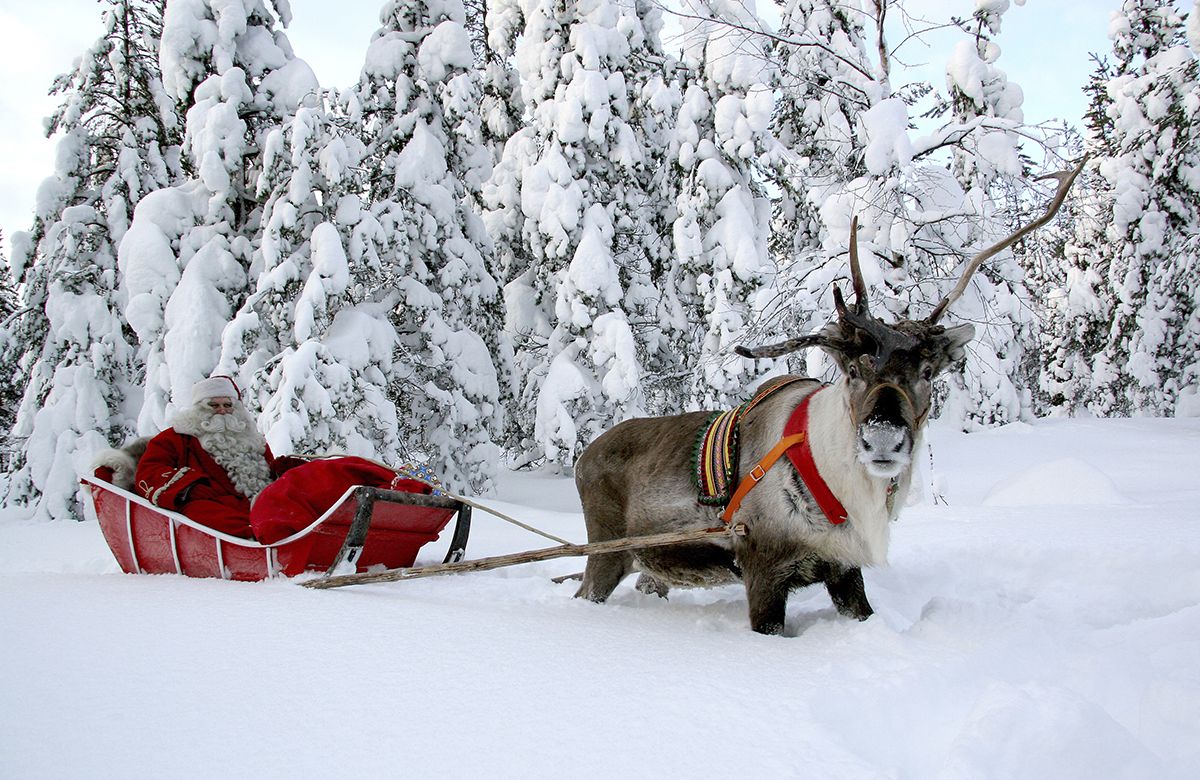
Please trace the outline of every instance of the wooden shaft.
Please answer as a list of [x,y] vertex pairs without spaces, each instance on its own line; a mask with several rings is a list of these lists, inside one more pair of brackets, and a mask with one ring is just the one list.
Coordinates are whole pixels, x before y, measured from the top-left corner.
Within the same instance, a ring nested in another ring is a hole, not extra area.
[[635,549],[703,541],[730,534],[731,528],[719,527],[665,533],[583,544],[565,544],[560,546],[459,562],[373,572],[332,576],[309,580],[299,584],[307,588],[326,589],[351,585],[406,580],[448,574],[488,570],[514,565],[558,558],[618,552]]

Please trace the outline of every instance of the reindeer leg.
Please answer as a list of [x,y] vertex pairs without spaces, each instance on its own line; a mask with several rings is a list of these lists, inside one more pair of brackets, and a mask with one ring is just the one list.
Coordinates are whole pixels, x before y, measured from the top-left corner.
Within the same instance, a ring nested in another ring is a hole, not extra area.
[[597,603],[604,603],[624,577],[632,571],[632,555],[627,552],[597,554],[588,556],[581,585],[574,597],[585,598]]
[[780,635],[783,631],[787,600],[790,588],[785,574],[774,567],[748,567],[743,564],[743,575],[748,601],[750,623],[753,630],[761,634]]
[[866,620],[874,613],[865,593],[863,577],[860,568],[854,567],[828,577],[825,581],[825,585],[839,614],[861,620]]
[[[628,529],[622,497],[612,489],[608,480],[594,480],[594,490],[584,490],[581,486],[580,494],[589,543],[619,539],[628,535]],[[574,597],[604,603],[617,586],[633,569],[633,555],[628,551],[591,555],[587,557],[581,585]],[[576,476],[578,482],[582,477],[584,464],[580,463]]]

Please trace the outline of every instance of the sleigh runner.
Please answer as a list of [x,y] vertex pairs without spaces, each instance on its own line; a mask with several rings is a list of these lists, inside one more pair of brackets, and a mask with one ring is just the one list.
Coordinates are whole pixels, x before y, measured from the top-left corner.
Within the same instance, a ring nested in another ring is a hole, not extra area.
[[348,563],[358,572],[381,567],[389,569],[410,567],[422,545],[436,540],[451,518],[458,517],[444,563],[459,561],[464,557],[471,521],[471,507],[453,498],[360,485],[348,489],[331,507],[309,525],[276,542],[266,544],[214,530],[176,512],[159,507],[111,482],[112,469],[100,468],[92,475],[81,478],[91,495],[90,507],[119,566],[127,573],[173,573],[187,576],[252,581],[278,576],[291,577],[307,571],[350,571]]

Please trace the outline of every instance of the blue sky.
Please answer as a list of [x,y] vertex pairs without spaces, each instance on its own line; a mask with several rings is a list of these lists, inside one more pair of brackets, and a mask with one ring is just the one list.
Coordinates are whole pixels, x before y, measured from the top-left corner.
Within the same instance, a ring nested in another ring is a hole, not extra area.
[[[0,224],[6,253],[10,234],[29,228],[38,183],[53,171],[54,143],[42,137],[42,119],[51,112],[56,102],[46,96],[55,75],[64,71],[100,35],[100,5],[89,0],[0,0],[0,125],[0,163],[4,171],[4,187],[0,188]],[[1021,6],[1014,0],[998,42],[1003,52],[998,64],[1024,89],[1026,120],[1035,121],[1062,117],[1077,122],[1087,103],[1080,90],[1092,68],[1088,52],[1108,52],[1108,19],[1121,0],[1026,0]],[[324,85],[344,86],[356,80],[366,45],[376,26],[382,0],[291,0],[294,20],[288,32],[297,55],[309,62]],[[909,42],[897,57],[908,64],[924,63],[929,78],[939,78],[955,38],[951,32],[928,36],[925,42]],[[929,19],[944,19],[949,14],[970,15],[976,0],[908,0],[905,6]],[[899,43],[901,30],[890,34],[890,44]],[[760,8],[771,5],[759,0]]]

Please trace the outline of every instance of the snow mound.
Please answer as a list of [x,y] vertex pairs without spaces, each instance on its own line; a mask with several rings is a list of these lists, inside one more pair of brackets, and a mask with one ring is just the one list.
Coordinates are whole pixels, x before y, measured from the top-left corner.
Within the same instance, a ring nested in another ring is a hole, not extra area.
[[1130,504],[1130,500],[1119,491],[1108,476],[1086,462],[1073,458],[1064,458],[1038,464],[996,484],[983,500],[984,505],[995,506]]

